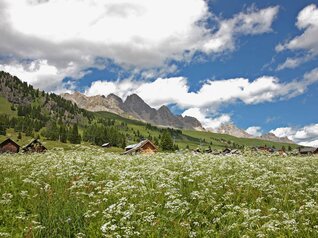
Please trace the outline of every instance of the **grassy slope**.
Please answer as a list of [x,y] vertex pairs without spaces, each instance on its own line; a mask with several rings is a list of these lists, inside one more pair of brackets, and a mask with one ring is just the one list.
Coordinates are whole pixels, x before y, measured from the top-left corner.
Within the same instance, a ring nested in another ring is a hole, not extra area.
[[[270,146],[274,146],[277,148],[281,148],[282,146],[295,148],[298,146],[294,144],[273,142],[264,140],[257,139],[239,138],[232,136],[224,134],[220,134],[216,133],[199,131],[187,130],[182,130],[183,136],[182,138],[176,138],[175,140],[180,148],[185,148],[188,144],[191,149],[196,148],[201,146],[205,149],[212,141],[212,147],[218,149],[222,149],[229,146],[228,141],[231,141],[231,143],[235,143],[240,145],[244,145],[249,147],[258,146],[263,146],[265,145]],[[142,122],[134,120],[124,118],[114,114],[107,112],[99,112],[95,115],[105,118],[109,118],[114,119],[119,123],[123,122],[127,123],[129,128],[133,128],[135,130],[139,130],[142,135],[147,136],[149,132],[153,136],[159,136],[159,132],[151,130],[151,131],[146,129],[146,124]]]
[[4,97],[0,96],[0,113],[2,114],[6,114],[10,116],[16,116],[16,111],[12,111],[11,108],[11,103],[7,101]]
[[213,144],[216,143],[216,145],[220,145],[221,147],[221,142],[220,140],[230,141],[234,142],[238,144],[245,145],[250,147],[257,146],[265,146],[263,145],[271,146],[275,146],[276,148],[280,148],[284,145],[287,149],[289,145],[293,148],[296,148],[297,146],[296,144],[282,143],[267,141],[266,140],[243,138],[238,138],[230,135],[214,133],[210,132],[194,131],[185,130],[183,133],[190,136],[204,139],[210,142],[211,140]]
[[[228,135],[206,132],[186,130],[182,130],[182,135],[180,135],[174,139],[180,148],[186,148],[188,145],[192,150],[198,147],[207,148],[211,142],[214,149],[223,149],[226,147],[230,147],[234,143],[241,145],[252,147],[253,146],[267,145],[268,146],[274,146],[277,148],[281,148],[282,146],[295,148],[298,146],[292,144],[271,142],[257,139],[253,139],[239,138]],[[94,114],[99,118],[104,118],[115,119],[117,125],[120,125],[122,122],[127,123],[129,129],[126,131],[121,131],[133,139],[133,131],[139,131],[141,135],[147,138],[149,134],[153,137],[159,137],[161,131],[157,130],[150,130],[146,128],[146,124],[140,121],[124,118],[112,113],[106,112],[98,112]],[[12,116],[16,116],[16,111],[11,111],[11,104],[4,98],[0,96],[0,114],[6,114]],[[61,147],[67,150],[73,148],[73,145],[52,141],[43,141],[49,149],[56,147]],[[22,139],[19,141],[17,138],[17,134],[13,130],[9,130],[7,136],[12,138],[17,141],[21,145],[26,145],[31,139],[30,137],[26,137],[22,134]],[[128,139],[127,144],[134,143],[137,141]],[[7,137],[3,136],[0,136],[0,141],[2,141]],[[115,151],[117,150],[111,149],[105,149],[111,151]],[[231,144],[228,144],[229,140]],[[39,102],[34,102],[35,104]]]

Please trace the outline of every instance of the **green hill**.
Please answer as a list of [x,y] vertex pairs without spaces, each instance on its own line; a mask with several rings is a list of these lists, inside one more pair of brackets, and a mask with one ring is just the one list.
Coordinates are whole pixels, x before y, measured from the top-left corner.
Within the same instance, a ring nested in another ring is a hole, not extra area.
[[[244,146],[250,147],[259,146],[263,146],[274,147],[279,149],[283,147],[288,148],[289,146],[293,149],[298,147],[296,144],[282,143],[268,141],[259,139],[239,138],[230,135],[214,133],[210,132],[187,130],[177,130],[171,129],[170,131],[175,141],[179,146],[179,148],[186,148],[188,145],[190,149],[200,148],[204,149],[209,147],[220,150],[228,147],[231,148],[240,148]],[[139,131],[141,138],[158,138],[166,128],[162,128],[156,127],[146,123],[121,117],[115,114],[107,112],[98,112],[94,114],[98,118],[111,119],[115,120],[117,125],[119,129],[126,132],[129,138],[134,138],[128,142],[136,142],[137,138],[133,136]],[[120,126],[124,123],[128,124],[127,125],[128,129],[124,129]]]
[[0,141],[9,136],[19,141],[24,144],[34,137],[39,137],[52,148],[55,147],[62,147],[68,149],[70,142],[75,144],[80,143],[91,144],[99,146],[104,143],[109,142],[116,147],[124,147],[128,144],[136,143],[143,139],[149,139],[159,146],[160,138],[164,131],[168,131],[172,138],[176,148],[184,149],[185,148],[194,149],[198,148],[205,149],[209,147],[221,150],[227,147],[241,149],[245,147],[262,146],[266,145],[277,148],[287,147],[296,148],[298,145],[273,142],[256,139],[250,139],[238,138],[228,135],[199,131],[183,130],[168,128],[161,128],[140,121],[124,118],[115,114],[107,112],[97,112],[93,113],[79,108],[74,104],[52,93],[51,94],[38,90],[5,72],[1,71],[0,74]]

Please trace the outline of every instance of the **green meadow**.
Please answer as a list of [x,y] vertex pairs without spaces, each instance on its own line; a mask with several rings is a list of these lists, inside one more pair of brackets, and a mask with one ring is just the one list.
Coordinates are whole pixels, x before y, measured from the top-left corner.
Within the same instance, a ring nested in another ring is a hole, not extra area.
[[152,155],[123,156],[115,153],[107,153],[101,148],[78,145],[69,150],[55,148],[43,154],[0,154],[0,237],[216,237],[318,237],[318,157],[284,157],[264,155],[219,156],[204,154],[180,153],[159,153]]

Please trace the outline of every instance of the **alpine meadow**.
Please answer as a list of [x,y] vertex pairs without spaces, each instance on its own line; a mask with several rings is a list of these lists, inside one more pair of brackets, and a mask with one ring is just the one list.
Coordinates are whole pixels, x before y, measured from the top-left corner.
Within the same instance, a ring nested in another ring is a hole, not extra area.
[[76,146],[74,150],[66,152],[60,149],[41,154],[29,155],[4,155],[0,156],[1,168],[1,190],[2,196],[0,201],[1,237],[166,237],[316,237],[318,233],[318,185],[317,181],[318,171],[318,157],[294,157],[282,158],[278,156],[217,156],[200,154],[196,155],[179,153],[159,153],[155,155],[138,155],[127,157],[110,153],[105,155],[104,150]]
[[318,5],[315,0],[290,1],[286,0],[242,1],[190,0],[0,0],[0,238],[223,238],[318,238],[318,114],[316,110],[318,102]]

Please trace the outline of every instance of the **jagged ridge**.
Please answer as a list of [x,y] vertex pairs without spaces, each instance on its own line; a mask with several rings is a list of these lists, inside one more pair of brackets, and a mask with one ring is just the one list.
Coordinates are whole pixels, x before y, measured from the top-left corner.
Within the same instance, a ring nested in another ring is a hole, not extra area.
[[103,96],[95,96],[89,97],[82,94],[78,92],[71,94],[66,93],[60,96],[75,103],[81,108],[85,109],[89,111],[106,111],[114,113],[125,117],[132,118],[154,124],[154,125],[177,128],[186,129],[204,130],[201,124],[196,118],[187,116],[175,115],[170,111],[168,107],[164,105],[157,110],[151,107],[146,103],[136,94],[129,95],[124,102],[119,96],[110,93],[107,97]]

